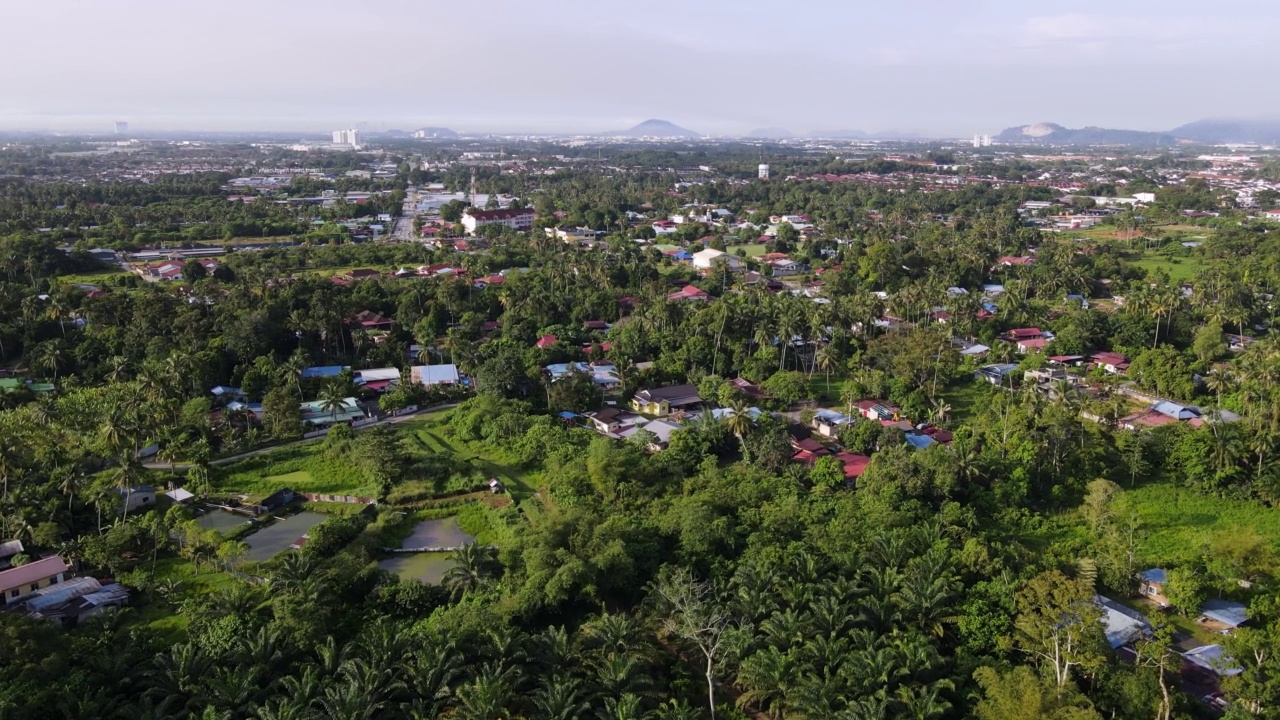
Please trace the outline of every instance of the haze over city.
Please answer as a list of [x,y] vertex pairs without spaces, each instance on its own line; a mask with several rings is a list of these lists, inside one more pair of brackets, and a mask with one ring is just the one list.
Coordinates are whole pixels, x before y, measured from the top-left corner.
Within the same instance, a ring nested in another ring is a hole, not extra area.
[[1257,117],[1277,115],[1275,97],[1255,87],[1260,72],[1280,64],[1272,23],[1280,11],[1267,3],[1232,1],[1209,4],[1182,0],[1111,3],[1094,0],[1054,6],[998,0],[979,4],[924,0],[895,4],[864,3],[659,0],[642,5],[574,0],[534,3],[494,0],[480,5],[393,0],[359,3],[312,0],[198,2],[46,0],[7,4],[2,14],[13,31],[0,48],[0,130],[105,130],[113,120],[128,120],[135,130],[321,130],[363,122],[376,129],[441,125],[463,131],[598,132],[621,129],[655,116],[704,133],[733,134],[773,126],[799,133],[839,129],[911,132],[934,136],[961,136],[1036,121],[1160,131],[1206,116]]

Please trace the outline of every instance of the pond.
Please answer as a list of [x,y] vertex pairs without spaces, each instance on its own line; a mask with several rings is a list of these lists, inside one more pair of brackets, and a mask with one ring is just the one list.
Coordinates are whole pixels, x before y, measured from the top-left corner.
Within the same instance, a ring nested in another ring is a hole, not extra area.
[[[419,581],[430,584],[439,584],[451,565],[448,552],[398,553],[379,562],[380,568],[398,574],[402,579]],[[475,538],[461,530],[455,517],[421,521],[401,544],[401,548],[428,547],[454,547],[475,542]]]
[[244,539],[251,551],[243,558],[250,562],[262,562],[268,560],[289,547],[310,529],[327,518],[324,514],[311,512],[302,512],[271,524]]
[[208,511],[194,520],[201,528],[214,531],[224,536],[229,535],[239,529],[251,520],[248,516],[220,509],[212,506]]

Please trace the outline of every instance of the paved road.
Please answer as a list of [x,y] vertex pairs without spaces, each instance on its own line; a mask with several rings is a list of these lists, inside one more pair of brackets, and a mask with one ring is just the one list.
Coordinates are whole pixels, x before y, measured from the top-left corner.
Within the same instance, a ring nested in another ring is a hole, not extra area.
[[417,188],[409,187],[406,192],[406,196],[400,217],[396,219],[392,232],[388,239],[392,242],[409,242],[414,239],[413,226],[413,220],[415,216],[418,199]]
[[[316,437],[306,438],[275,445],[260,448],[235,455],[214,459],[209,463],[213,466],[219,466],[228,464],[264,453],[288,447],[314,442],[324,439],[325,435],[321,435]],[[457,407],[457,403],[451,403],[423,408],[415,412],[397,416],[388,416],[377,421],[361,427],[360,429],[386,424],[396,424],[414,419],[423,414],[450,409]],[[174,464],[157,462],[143,463],[144,468],[155,470],[164,470],[185,471],[190,468],[191,463],[178,463]]]

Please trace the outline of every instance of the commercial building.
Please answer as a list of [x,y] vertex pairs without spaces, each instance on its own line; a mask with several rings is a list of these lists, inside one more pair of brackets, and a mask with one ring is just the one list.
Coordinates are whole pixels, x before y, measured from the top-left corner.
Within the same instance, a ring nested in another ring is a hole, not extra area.
[[344,130],[335,130],[332,134],[332,141],[334,145],[349,146],[353,148],[359,148],[361,144],[360,131],[356,129],[346,129]]
[[526,231],[532,228],[535,215],[534,209],[511,209],[483,210],[469,209],[464,212],[461,222],[468,234],[475,234],[478,228],[487,225],[496,224],[518,231]]

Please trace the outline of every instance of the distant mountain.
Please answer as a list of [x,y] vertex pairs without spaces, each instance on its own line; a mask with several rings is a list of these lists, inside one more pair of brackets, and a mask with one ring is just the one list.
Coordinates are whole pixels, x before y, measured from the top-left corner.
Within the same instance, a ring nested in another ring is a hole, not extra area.
[[455,139],[459,137],[458,133],[448,128],[434,127],[424,127],[417,130],[414,134],[422,133],[422,137],[428,138],[447,139]]
[[1006,144],[1075,145],[1113,145],[1168,146],[1176,144],[1177,140],[1174,134],[1168,133],[1110,129],[1091,127],[1076,129],[1070,129],[1054,123],[1038,123],[1030,125],[1007,128],[992,139],[996,142]]
[[381,133],[384,137],[393,138],[406,138],[410,136],[410,133],[397,129],[389,129],[382,133]]
[[654,119],[649,119],[627,130],[609,133],[605,136],[634,138],[647,137],[670,138],[701,138],[701,134],[678,126],[666,120]]
[[753,130],[745,137],[763,139],[790,139],[796,136],[784,128],[771,127]]
[[1235,143],[1258,144],[1280,144],[1280,120],[1203,119],[1177,127],[1169,133],[1178,138],[1208,144]]

